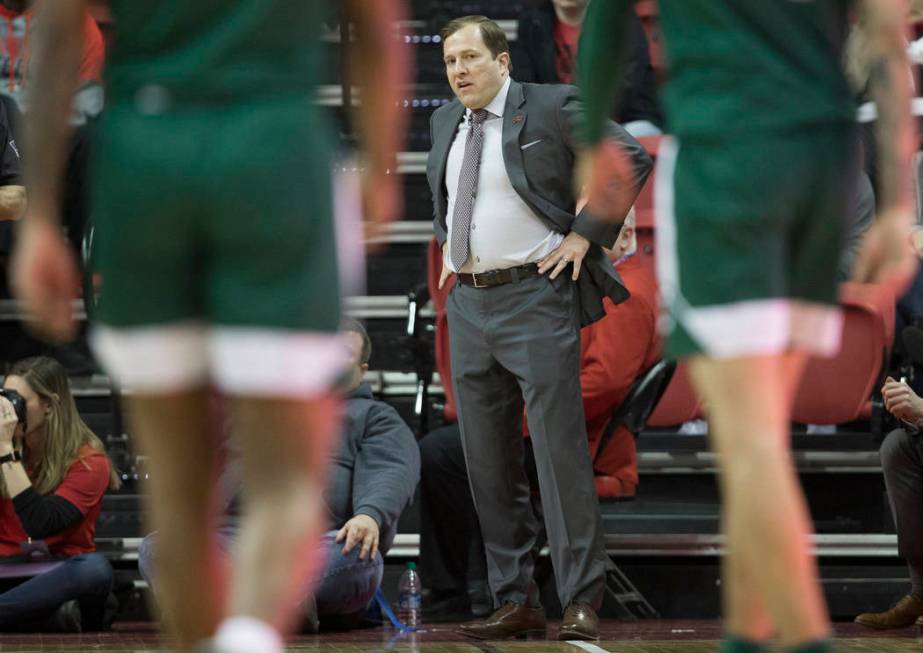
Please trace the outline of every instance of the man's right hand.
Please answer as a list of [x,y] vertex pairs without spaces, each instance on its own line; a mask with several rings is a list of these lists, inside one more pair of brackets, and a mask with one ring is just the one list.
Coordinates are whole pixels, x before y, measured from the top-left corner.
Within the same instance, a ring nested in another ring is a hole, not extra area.
[[453,273],[449,268],[446,260],[448,244],[447,240],[442,247],[442,268],[438,285],[438,289],[442,290],[448,279]]
[[915,424],[923,419],[923,400],[912,390],[908,384],[900,382],[889,376],[881,390],[886,409],[898,419],[905,420]]

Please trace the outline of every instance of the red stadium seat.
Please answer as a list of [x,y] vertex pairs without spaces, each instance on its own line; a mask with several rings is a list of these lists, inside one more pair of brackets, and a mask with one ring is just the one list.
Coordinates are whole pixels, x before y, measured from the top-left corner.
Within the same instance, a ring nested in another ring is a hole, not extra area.
[[895,300],[891,291],[878,285],[847,283],[841,285],[840,303],[845,315],[841,349],[837,355],[828,359],[810,358],[794,401],[792,419],[797,422],[811,424],[842,424],[870,414],[868,398],[881,380],[881,374],[888,357],[894,333]]

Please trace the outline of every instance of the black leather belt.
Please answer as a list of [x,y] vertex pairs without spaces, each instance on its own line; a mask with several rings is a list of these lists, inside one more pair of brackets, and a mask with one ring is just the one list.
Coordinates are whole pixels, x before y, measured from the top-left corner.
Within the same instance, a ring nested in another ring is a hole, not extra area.
[[481,273],[458,273],[457,277],[460,282],[465,285],[477,288],[487,288],[494,287],[511,283],[517,283],[522,280],[528,278],[539,275],[537,263],[530,263],[525,265],[499,270],[489,271]]

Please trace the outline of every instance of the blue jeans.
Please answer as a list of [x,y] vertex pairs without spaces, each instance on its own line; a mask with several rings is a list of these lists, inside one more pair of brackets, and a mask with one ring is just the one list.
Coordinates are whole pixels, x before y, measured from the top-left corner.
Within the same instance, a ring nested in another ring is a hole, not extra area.
[[113,586],[113,570],[106,557],[97,553],[88,553],[69,558],[39,574],[25,579],[9,579],[15,586],[0,594],[0,630],[21,629],[26,624],[40,621],[54,613],[61,604],[71,600],[79,601],[82,618],[82,628],[86,631],[103,629],[106,600]]
[[[321,545],[327,552],[327,562],[314,590],[314,594],[320,618],[352,615],[366,609],[380,584],[383,573],[383,559],[380,553],[376,553],[375,558],[358,559],[361,547],[357,546],[346,556],[342,556],[342,545],[335,542],[336,530],[325,532]],[[139,548],[139,571],[150,587],[154,589],[156,532],[144,538]],[[223,529],[218,532],[219,541],[224,551],[230,550],[236,529]]]

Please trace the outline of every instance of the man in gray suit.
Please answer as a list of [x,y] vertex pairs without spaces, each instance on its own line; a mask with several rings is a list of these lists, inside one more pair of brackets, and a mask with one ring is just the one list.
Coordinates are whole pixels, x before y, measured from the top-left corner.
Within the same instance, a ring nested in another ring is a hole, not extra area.
[[[487,618],[461,625],[461,632],[474,638],[495,639],[545,631],[545,616],[534,585],[532,552],[538,526],[531,510],[529,484],[523,469],[522,414],[525,406],[534,448],[545,520],[559,597],[566,609],[558,639],[593,639],[599,636],[596,612],[602,599],[607,564],[585,428],[579,380],[579,328],[603,316],[602,297],[621,302],[629,295],[600,247],[613,245],[624,217],[653,164],[643,148],[615,123],[609,125],[613,136],[629,154],[613,178],[615,214],[599,221],[584,210],[575,215],[576,197],[571,183],[577,146],[574,127],[578,108],[576,88],[570,86],[521,84],[511,80],[508,46],[503,30],[482,15],[453,19],[441,32],[448,79],[457,99],[435,111],[431,119],[432,147],[426,168],[435,206],[434,229],[444,252],[441,286],[452,272],[459,276],[447,304],[451,360],[463,445],[475,505],[484,539],[490,588],[497,611]],[[561,274],[572,264],[572,274]]]

